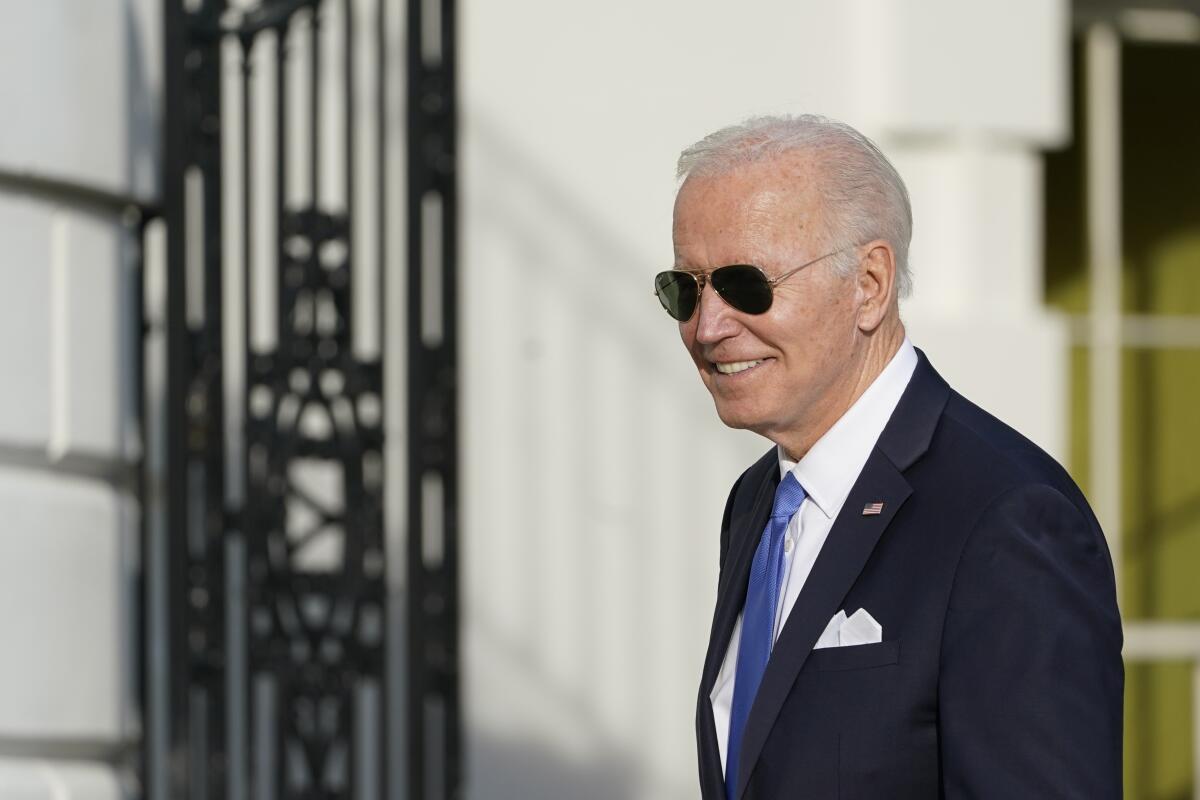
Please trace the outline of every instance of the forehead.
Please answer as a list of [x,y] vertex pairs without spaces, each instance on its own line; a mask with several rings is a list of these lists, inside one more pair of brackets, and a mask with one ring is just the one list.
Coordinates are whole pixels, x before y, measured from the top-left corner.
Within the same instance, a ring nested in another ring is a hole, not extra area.
[[788,154],[774,160],[748,164],[720,174],[690,176],[679,190],[674,207],[673,238],[677,256],[685,260],[718,261],[792,248],[808,243],[820,230],[820,199],[818,170],[810,158],[801,154]]

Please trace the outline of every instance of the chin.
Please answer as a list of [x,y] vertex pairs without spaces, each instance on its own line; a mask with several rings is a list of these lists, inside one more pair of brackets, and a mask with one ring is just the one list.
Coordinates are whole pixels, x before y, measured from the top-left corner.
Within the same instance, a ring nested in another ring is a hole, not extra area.
[[757,432],[765,428],[764,415],[752,409],[740,408],[734,405],[716,402],[716,410],[721,421],[728,427],[735,429],[742,429]]

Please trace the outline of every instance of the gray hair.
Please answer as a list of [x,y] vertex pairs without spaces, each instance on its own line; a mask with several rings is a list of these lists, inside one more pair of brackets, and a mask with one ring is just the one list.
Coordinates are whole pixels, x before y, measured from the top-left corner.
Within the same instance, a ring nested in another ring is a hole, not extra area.
[[[828,235],[842,248],[880,238],[889,242],[894,250],[897,269],[898,296],[905,297],[911,292],[912,279],[907,259],[912,229],[911,205],[904,182],[892,164],[868,137],[846,124],[817,115],[762,116],[717,131],[682,151],[676,169],[680,181],[694,175],[702,177],[721,175],[750,164],[759,163],[797,150],[822,155],[818,165],[826,179],[820,190],[828,215]],[[851,273],[857,262],[841,257],[836,264],[845,275]]]

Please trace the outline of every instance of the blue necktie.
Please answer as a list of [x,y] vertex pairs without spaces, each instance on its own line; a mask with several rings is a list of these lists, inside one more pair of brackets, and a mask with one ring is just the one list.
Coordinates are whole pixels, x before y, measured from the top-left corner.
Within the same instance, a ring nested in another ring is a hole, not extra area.
[[774,625],[783,576],[783,549],[785,533],[791,518],[807,496],[793,474],[789,472],[777,487],[771,514],[754,555],[751,567],[742,621],[726,755],[726,800],[735,800],[742,738],[746,722],[765,670],[773,645]]

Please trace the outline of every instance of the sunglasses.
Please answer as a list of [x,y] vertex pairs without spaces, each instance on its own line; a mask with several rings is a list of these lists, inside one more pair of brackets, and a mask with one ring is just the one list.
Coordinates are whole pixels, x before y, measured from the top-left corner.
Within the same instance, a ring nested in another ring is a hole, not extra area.
[[755,315],[765,313],[772,306],[774,286],[803,269],[849,248],[843,248],[818,257],[774,278],[769,278],[760,267],[746,264],[726,265],[706,273],[681,270],[669,270],[661,272],[654,279],[655,293],[668,314],[679,322],[685,322],[693,317],[706,281],[726,304],[741,312]]

